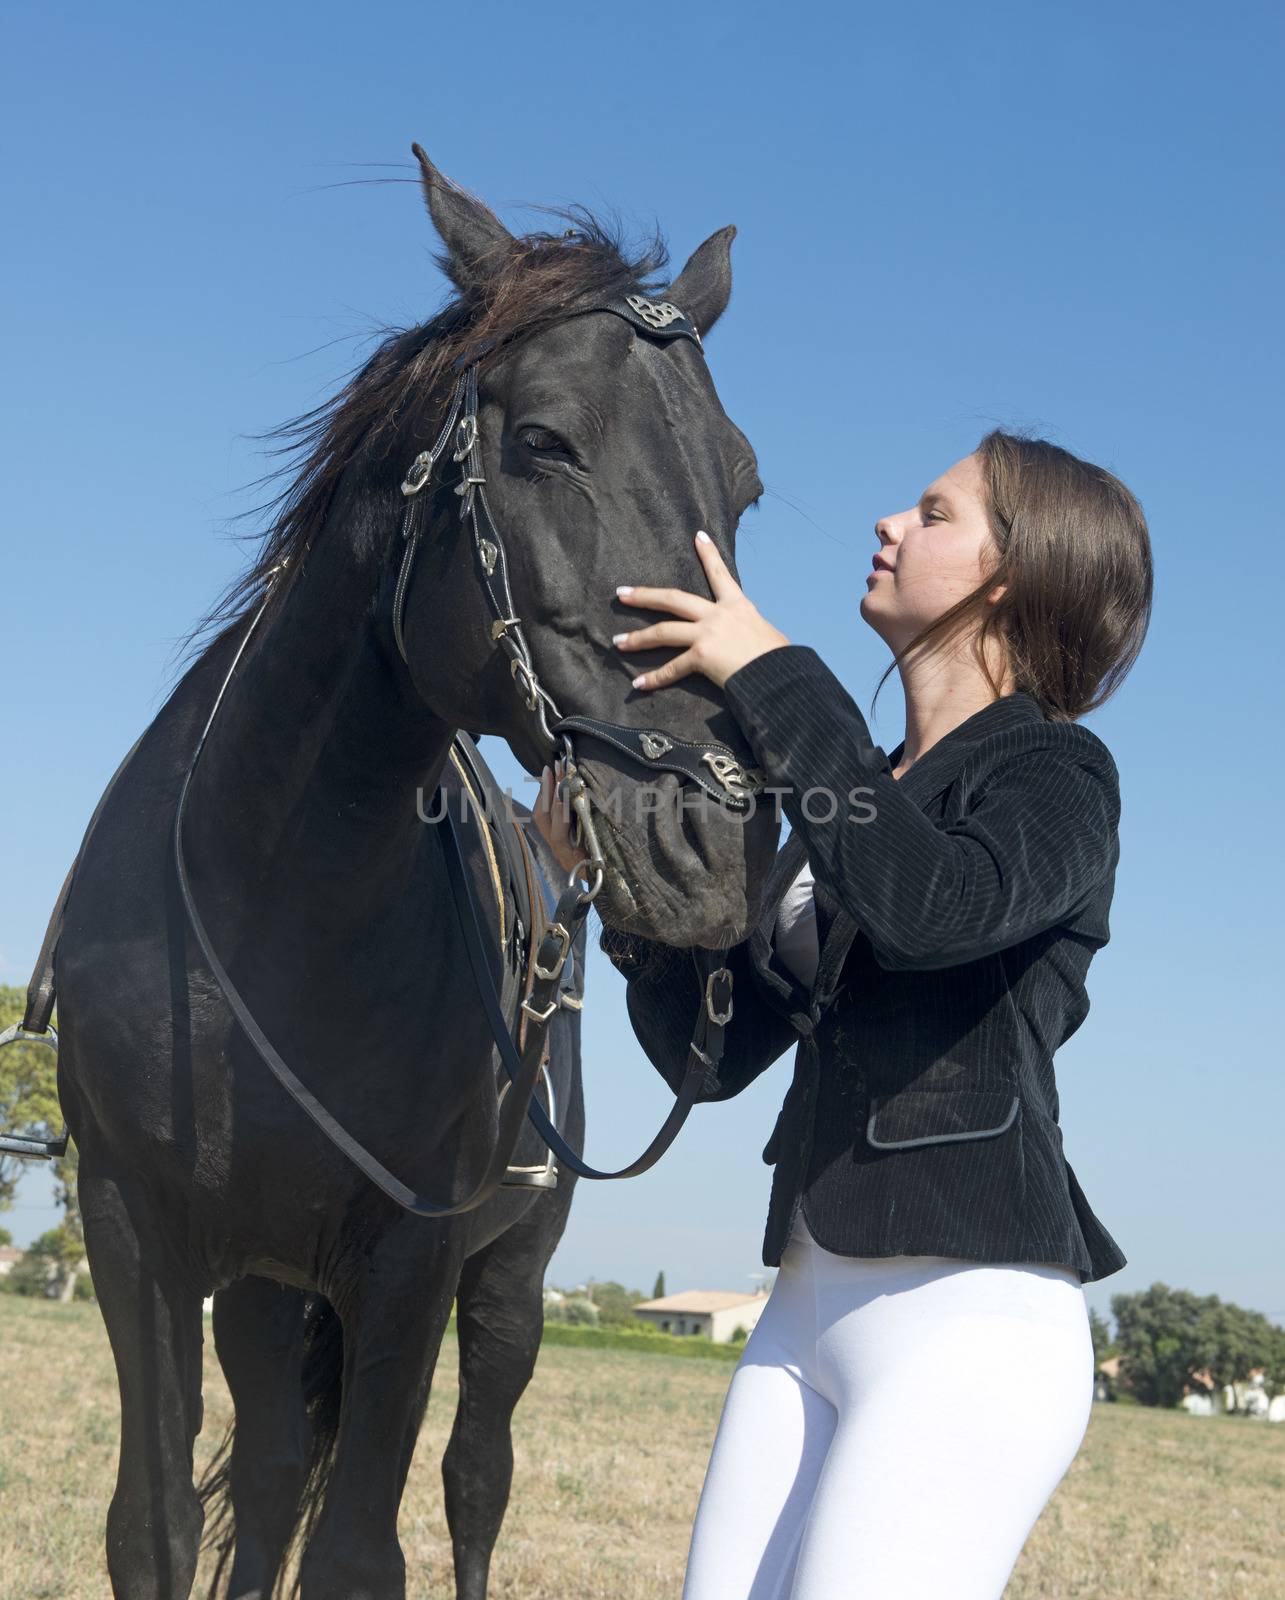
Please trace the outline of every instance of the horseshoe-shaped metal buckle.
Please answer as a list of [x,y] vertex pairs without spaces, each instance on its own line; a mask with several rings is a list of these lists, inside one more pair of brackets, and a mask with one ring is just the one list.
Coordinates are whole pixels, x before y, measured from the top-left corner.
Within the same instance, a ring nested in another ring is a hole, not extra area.
[[[537,955],[533,962],[533,969],[536,976],[542,980],[555,979],[560,975],[571,947],[573,937],[567,928],[559,922],[552,922],[546,930],[546,937],[552,935],[557,941],[559,948],[554,964],[548,968],[542,966]],[[558,1005],[555,998],[554,1009]]]
[[[714,970],[708,976],[705,987],[705,1008],[710,1021],[716,1025],[726,1025],[732,1018],[733,1013],[732,994],[733,976],[729,969],[724,966]],[[717,1011],[713,993],[715,981],[725,979],[729,987],[726,1012]]]
[[535,711],[539,703],[539,685],[534,673],[524,660],[514,656],[511,661],[511,674],[520,687],[526,707],[530,711]]
[[462,463],[475,447],[478,441],[478,425],[476,416],[469,414],[462,417],[456,427],[456,443],[453,458],[456,463]]
[[426,487],[431,478],[435,463],[435,457],[431,451],[420,452],[412,462],[401,485],[401,493],[408,498],[414,497]]

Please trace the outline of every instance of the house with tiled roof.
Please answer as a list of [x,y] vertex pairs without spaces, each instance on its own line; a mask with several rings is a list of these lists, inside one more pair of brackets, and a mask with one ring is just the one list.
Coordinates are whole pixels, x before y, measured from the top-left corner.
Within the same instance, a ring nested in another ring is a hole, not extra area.
[[747,1334],[754,1328],[768,1301],[766,1290],[748,1294],[743,1292],[690,1290],[643,1302],[633,1307],[633,1315],[659,1331],[686,1336],[705,1336],[716,1342],[729,1342],[740,1328]]

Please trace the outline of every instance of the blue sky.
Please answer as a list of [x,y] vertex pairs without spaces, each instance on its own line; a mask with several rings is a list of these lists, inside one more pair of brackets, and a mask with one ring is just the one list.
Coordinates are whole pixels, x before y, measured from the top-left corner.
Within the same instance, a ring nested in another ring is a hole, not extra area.
[[[1091,1016],[1057,1059],[1067,1155],[1130,1263],[1087,1293],[1092,1305],[1160,1279],[1285,1316],[1282,1182],[1280,735],[1280,10],[1263,5],[815,5],[691,4],[671,14],[613,5],[234,4],[212,9],[10,5],[0,77],[4,187],[3,656],[8,772],[0,791],[0,981],[24,984],[55,894],[103,783],[173,682],[175,643],[248,555],[229,524],[265,463],[251,436],[332,391],[375,324],[420,321],[443,295],[422,206],[409,180],[411,139],[517,228],[540,225],[531,204],[583,201],[665,229],[677,264],[717,226],[736,222],[734,302],[707,351],[726,407],[756,445],[768,495],[740,532],[746,591],[789,637],[815,646],[866,708],[887,657],[857,613],[877,517],[902,508],[994,424],[1028,426],[1123,476],[1149,515],[1157,566],[1155,620],[1139,663],[1115,699],[1088,721],[1116,755],[1123,786],[1122,851],[1109,943],[1090,969]],[[551,1276],[731,1288],[757,1273],[769,1174],[757,1156],[789,1079],[788,1058],[735,1102],[702,1109],[660,1169],[628,1185],[582,1186]],[[631,1037],[619,978],[600,957],[591,968],[586,1050],[592,1158],[611,1164],[663,1115],[667,1093]],[[47,1183],[33,1175],[7,1223],[22,1240],[48,1224]],[[896,680],[881,695],[874,737],[890,750],[902,733]],[[489,751],[503,779],[519,781],[507,752]]]

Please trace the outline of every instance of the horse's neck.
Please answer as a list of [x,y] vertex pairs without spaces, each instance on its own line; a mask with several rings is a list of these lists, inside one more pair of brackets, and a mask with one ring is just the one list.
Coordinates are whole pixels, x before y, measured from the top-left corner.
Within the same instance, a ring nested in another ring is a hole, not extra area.
[[259,886],[287,887],[306,876],[309,915],[351,921],[374,915],[405,883],[423,832],[417,808],[417,790],[434,786],[448,753],[452,731],[431,717],[376,636],[372,597],[381,580],[376,559],[361,563],[341,540],[323,535],[293,578],[279,608],[231,681],[199,764],[186,836],[194,867],[234,903],[245,907]]

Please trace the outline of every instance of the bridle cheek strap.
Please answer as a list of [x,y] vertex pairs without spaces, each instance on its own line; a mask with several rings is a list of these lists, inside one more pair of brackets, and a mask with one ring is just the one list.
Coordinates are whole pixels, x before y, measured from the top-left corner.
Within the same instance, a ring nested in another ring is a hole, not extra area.
[[[460,516],[470,529],[475,571],[489,611],[491,640],[508,658],[513,679],[527,711],[535,718],[538,736],[552,756],[560,750],[566,759],[570,795],[589,863],[598,872],[603,862],[582,778],[577,781],[574,734],[578,732],[612,746],[646,770],[669,771],[701,789],[731,811],[748,811],[765,785],[762,771],[745,765],[731,748],[717,741],[687,742],[660,729],[631,727],[585,716],[562,716],[553,697],[541,684],[510,586],[507,550],[488,503],[478,415],[478,357],[459,376],[435,444],[414,458],[400,487],[407,501],[402,526],[402,555],[394,590],[392,623],[395,642],[404,662],[408,660],[405,636],[405,604],[422,536],[422,505],[438,464],[453,443],[452,460],[462,469],[455,492],[461,499]],[[661,340],[684,338],[700,344],[694,325],[676,306],[634,295],[576,313],[607,312],[627,320],[639,333]]]

